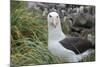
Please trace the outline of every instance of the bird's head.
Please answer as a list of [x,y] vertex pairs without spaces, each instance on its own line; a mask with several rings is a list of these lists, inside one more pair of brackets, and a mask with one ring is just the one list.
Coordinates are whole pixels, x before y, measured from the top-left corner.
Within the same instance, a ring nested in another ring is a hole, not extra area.
[[48,25],[53,26],[51,27],[56,28],[57,26],[60,22],[59,14],[55,12],[50,12],[48,15]]
[[49,40],[58,40],[64,38],[65,38],[65,36],[63,32],[62,32],[60,20],[59,14],[55,12],[50,12],[48,15],[48,34],[49,38],[48,36]]

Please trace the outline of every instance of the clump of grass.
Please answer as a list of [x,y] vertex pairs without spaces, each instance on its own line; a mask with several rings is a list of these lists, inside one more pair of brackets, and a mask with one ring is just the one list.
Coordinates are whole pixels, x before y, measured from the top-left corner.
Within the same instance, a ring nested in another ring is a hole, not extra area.
[[11,10],[12,11],[11,14],[11,62],[12,64],[21,65],[33,65],[42,64],[46,64],[61,63],[60,59],[54,56],[48,51],[47,46],[47,39],[48,41],[47,36],[48,36],[47,33],[48,35],[47,30],[47,23],[46,18],[43,17],[42,19],[41,13],[38,12],[34,10],[34,13],[33,11],[29,12],[25,9],[26,8],[22,6],[26,3],[24,2],[20,2],[19,5],[17,5],[15,6],[14,3],[16,4],[17,3],[16,1],[14,2],[12,2],[15,7],[12,6],[10,7],[12,7]]
[[81,61],[82,62],[84,62],[95,61],[95,54],[90,54],[92,55],[88,56]]

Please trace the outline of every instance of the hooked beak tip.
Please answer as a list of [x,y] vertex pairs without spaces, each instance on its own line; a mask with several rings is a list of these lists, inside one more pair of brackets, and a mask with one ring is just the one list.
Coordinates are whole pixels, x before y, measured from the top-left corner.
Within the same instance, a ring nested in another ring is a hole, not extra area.
[[56,24],[52,23],[52,25],[55,29],[56,28]]

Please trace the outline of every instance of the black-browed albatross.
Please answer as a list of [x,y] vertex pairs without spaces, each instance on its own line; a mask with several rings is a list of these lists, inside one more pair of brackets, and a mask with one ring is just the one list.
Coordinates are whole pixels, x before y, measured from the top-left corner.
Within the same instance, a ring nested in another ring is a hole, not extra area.
[[62,32],[60,18],[58,13],[54,12],[50,12],[48,15],[48,50],[54,55],[58,57],[64,61],[62,62],[77,62],[81,60],[85,57],[86,57],[92,53],[94,53],[94,48],[95,48],[93,44],[92,46],[92,43],[87,40],[77,37],[68,37]]

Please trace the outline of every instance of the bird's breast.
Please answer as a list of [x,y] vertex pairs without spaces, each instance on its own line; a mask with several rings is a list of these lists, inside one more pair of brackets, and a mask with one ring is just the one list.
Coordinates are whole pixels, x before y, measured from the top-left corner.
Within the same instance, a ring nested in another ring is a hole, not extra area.
[[65,54],[66,53],[66,49],[58,42],[56,42],[52,41],[54,42],[49,42],[48,45],[48,49],[53,55],[61,57],[59,56],[61,56]]

